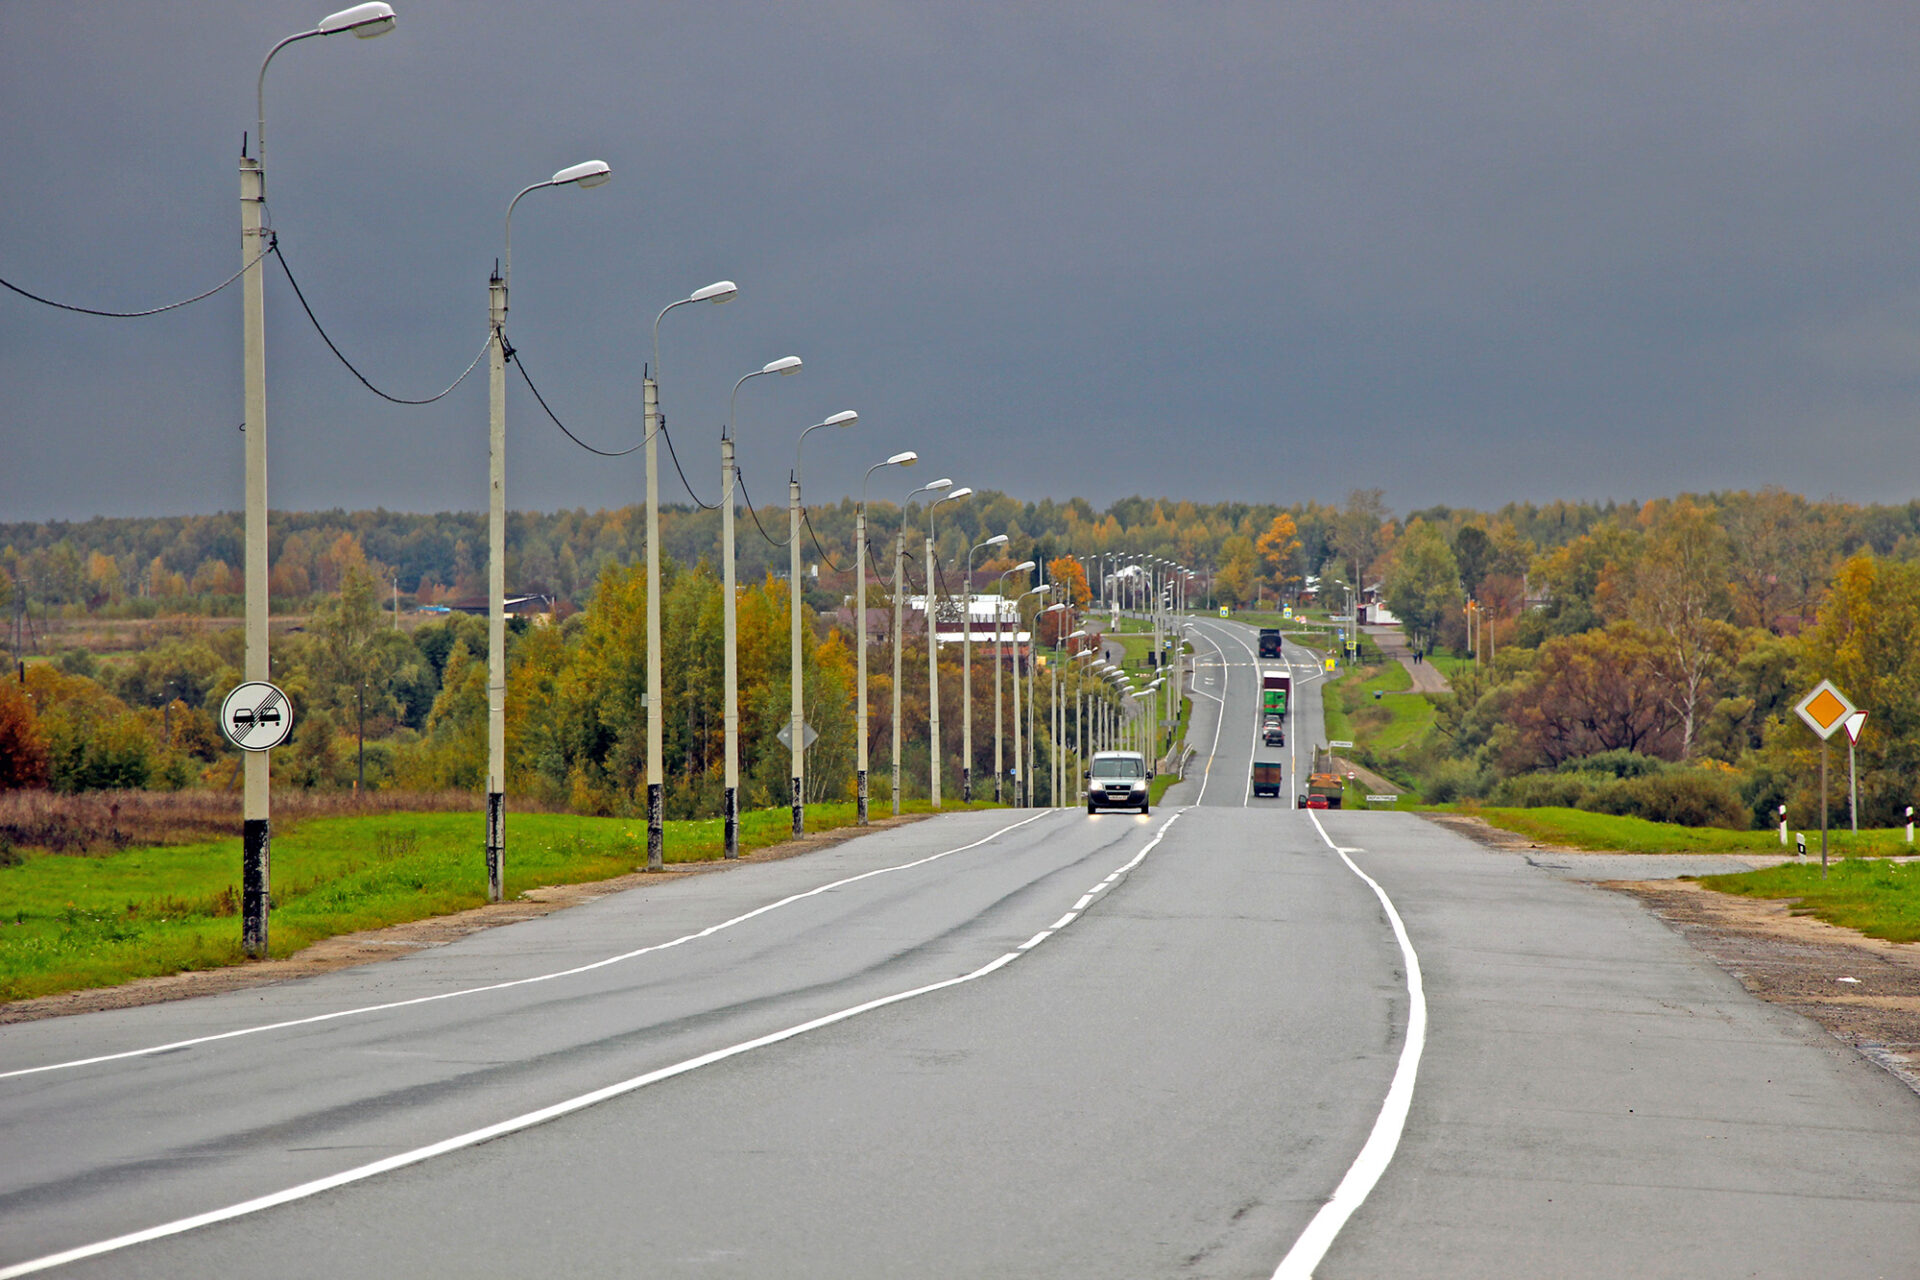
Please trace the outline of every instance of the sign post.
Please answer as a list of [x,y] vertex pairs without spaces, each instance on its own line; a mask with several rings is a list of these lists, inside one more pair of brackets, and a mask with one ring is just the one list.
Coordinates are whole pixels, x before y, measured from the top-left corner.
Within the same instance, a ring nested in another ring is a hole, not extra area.
[[[292,727],[293,716],[290,701],[279,687],[264,681],[247,681],[234,688],[223,701],[220,714],[221,727],[229,740],[244,751],[261,755],[285,741]],[[270,870],[265,842],[248,840],[243,856],[242,913],[243,950],[249,957],[262,958],[268,954],[268,919],[270,907]]]
[[1795,706],[1796,714],[1821,738],[1821,759],[1820,796],[1822,877],[1826,879],[1828,862],[1828,742],[1831,736],[1857,712],[1857,708],[1829,681],[1824,679]]
[[1857,793],[1857,773],[1855,763],[1855,749],[1857,741],[1867,715],[1865,711],[1856,711],[1844,721],[1849,743],[1850,813],[1850,823],[1852,831],[1856,836],[1858,832]]

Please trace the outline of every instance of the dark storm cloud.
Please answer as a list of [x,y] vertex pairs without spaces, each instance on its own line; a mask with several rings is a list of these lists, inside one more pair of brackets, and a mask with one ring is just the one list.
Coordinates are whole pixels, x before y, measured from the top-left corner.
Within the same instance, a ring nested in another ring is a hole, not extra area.
[[[912,446],[939,472],[1027,497],[1331,498],[1376,483],[1400,506],[1768,485],[1871,499],[1904,498],[1920,361],[1920,296],[1915,289],[1914,23],[1905,8],[1738,5],[914,6],[506,5],[407,0],[391,37],[305,41],[275,60],[268,92],[271,215],[293,267],[335,339],[381,384],[408,396],[435,391],[478,350],[506,200],[574,160],[605,157],[617,176],[600,190],[536,192],[516,212],[512,334],[541,388],[577,431],[609,446],[634,439],[648,327],[659,306],[716,277],[740,281],[738,302],[676,311],[663,330],[664,403],[697,489],[717,490],[713,439],[735,377],[791,350],[808,362],[802,375],[742,391],[741,461],[757,498],[774,501],[799,428],[848,406],[863,424],[806,445],[810,492],[847,492],[866,463]],[[261,55],[326,8],[238,3],[79,5],[14,0],[0,7],[0,275],[59,297],[128,308],[195,291],[238,266],[235,162]],[[87,320],[0,297],[0,518],[210,510],[240,505],[238,291],[158,321]],[[484,488],[485,388],[477,378],[431,409],[396,409],[366,395],[317,342],[277,272],[269,277],[269,405],[276,507],[479,508]],[[640,494],[638,466],[597,461],[566,444],[516,382],[510,387],[510,501],[521,507],[618,504]]]

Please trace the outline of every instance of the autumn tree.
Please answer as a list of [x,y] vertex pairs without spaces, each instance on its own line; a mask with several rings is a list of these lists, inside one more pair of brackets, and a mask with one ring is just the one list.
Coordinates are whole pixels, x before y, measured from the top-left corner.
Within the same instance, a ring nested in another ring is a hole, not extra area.
[[1684,759],[1691,754],[1696,724],[1713,670],[1732,645],[1733,631],[1728,622],[1726,537],[1706,510],[1682,498],[1651,530],[1634,574],[1628,614],[1642,626],[1663,657],[1664,694],[1683,726],[1679,754]]
[[1255,542],[1255,548],[1266,580],[1277,596],[1283,596],[1302,579],[1295,569],[1296,557],[1301,548],[1296,523],[1290,514],[1279,513]]
[[1551,639],[1541,646],[1533,670],[1507,702],[1506,715],[1513,734],[1502,754],[1502,767],[1515,773],[1617,748],[1672,759],[1680,754],[1683,731],[1682,719],[1667,693],[1670,681],[1652,637],[1631,623],[1618,623],[1607,629]]
[[1338,515],[1334,529],[1334,549],[1353,573],[1353,584],[1357,590],[1367,585],[1364,580],[1381,550],[1384,526],[1390,517],[1382,489],[1350,490],[1345,508]]
[[1385,601],[1390,611],[1400,619],[1407,633],[1418,644],[1430,646],[1442,622],[1461,606],[1460,567],[1440,530],[1418,519],[1412,521],[1398,540],[1390,559],[1384,583]]
[[45,787],[49,776],[49,750],[46,738],[40,727],[32,702],[23,686],[11,679],[0,682],[0,791],[16,789]]

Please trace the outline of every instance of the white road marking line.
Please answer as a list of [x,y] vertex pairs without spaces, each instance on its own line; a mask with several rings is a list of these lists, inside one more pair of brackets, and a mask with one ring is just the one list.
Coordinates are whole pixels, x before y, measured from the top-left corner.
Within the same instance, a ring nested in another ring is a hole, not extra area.
[[1088,891],[1075,905],[1073,909],[1076,912],[1085,910],[1092,900],[1094,895],[1092,891]]
[[1016,950],[1025,951],[1037,945],[1052,935],[1053,930],[1043,930],[1019,946]]
[[[777,1031],[669,1065],[515,1117],[434,1143],[233,1205],[0,1268],[0,1280],[8,1280],[277,1207],[540,1125],[651,1085],[894,1004],[978,980],[1010,964],[1056,930],[1059,926],[967,973],[869,1001]],[[1181,815],[1177,812],[1167,818],[1153,838],[1119,870],[1126,872],[1139,865]]]
[[1403,921],[1382,886],[1352,863],[1348,850],[1333,843],[1313,810],[1307,813],[1323,839],[1374,892],[1389,919],[1406,966],[1409,1009],[1407,1036],[1396,1070],[1373,1129],[1354,1162],[1326,1204],[1322,1206],[1273,1273],[1274,1280],[1309,1280],[1347,1220],[1364,1202],[1394,1157],[1409,1113],[1427,1028],[1427,1012],[1421,968]]
[[175,1041],[122,1052],[0,1072],[0,1080],[151,1055],[271,1031],[275,1031],[535,984],[585,973],[710,936],[774,910],[879,875],[915,868],[977,847],[1030,822],[1061,811],[1046,810],[1002,828],[977,841],[913,861],[868,871],[780,899],[696,932],[575,967],[519,979],[408,999],[354,1008]]
[[1077,911],[1071,911],[1064,915],[1049,928],[1055,932],[1065,927],[1073,921],[1079,913]]

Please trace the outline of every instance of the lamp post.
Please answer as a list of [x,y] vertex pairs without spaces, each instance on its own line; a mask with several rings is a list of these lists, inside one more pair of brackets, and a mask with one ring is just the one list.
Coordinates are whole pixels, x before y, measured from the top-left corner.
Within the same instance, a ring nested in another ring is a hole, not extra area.
[[653,364],[643,372],[643,391],[646,501],[647,755],[648,870],[660,870],[663,865],[663,734],[659,538],[657,438],[661,422],[658,393],[660,323],[671,310],[684,305],[703,302],[724,303],[737,295],[737,285],[724,279],[696,290],[687,297],[669,304],[658,313],[652,327]]
[[[1037,737],[1034,727],[1034,718],[1037,712],[1036,664],[1030,663],[1028,674],[1028,692],[1029,698],[1027,728],[1028,733],[1026,767],[1026,796],[1029,807],[1033,804],[1032,777],[1036,762]],[[1037,649],[1037,633],[1040,617],[1064,610],[1068,606],[1056,601],[1037,612],[1034,621],[1031,648]],[[1054,584],[1049,583],[1044,589],[1050,592]]]
[[724,779],[723,802],[724,858],[738,858],[739,807],[738,802],[739,768],[739,743],[736,568],[734,516],[735,460],[735,407],[740,386],[752,378],[774,374],[790,375],[799,371],[803,362],[799,357],[790,355],[775,360],[737,380],[730,394],[728,423],[721,440],[722,479],[723,641],[724,690],[723,695]]
[[867,482],[875,470],[889,466],[912,467],[919,458],[915,451],[904,451],[868,468],[864,476],[856,522],[856,545],[857,585],[856,601],[858,658],[857,663],[857,821],[859,825],[869,825],[869,792],[868,783],[869,761],[867,677],[867,621],[865,603],[866,504]]
[[[997,804],[1002,801],[1002,785],[1005,769],[1002,753],[1004,731],[1002,721],[1002,680],[1001,669],[1004,665],[1005,647],[1002,641],[1003,616],[1006,599],[1004,594],[1006,578],[1013,573],[1028,572],[1035,568],[1035,561],[1027,560],[999,574],[995,604],[995,658],[994,799]],[[1018,674],[1017,655],[1018,612],[1016,607],[1014,654],[1016,679]]]
[[[986,547],[1006,545],[1008,536],[1000,533],[970,548],[967,556],[966,575],[963,581],[963,709],[962,793],[963,803],[970,804],[972,799],[971,690],[971,580],[973,569],[973,554]],[[996,639],[998,618],[996,612]]]
[[892,812],[897,817],[901,811],[901,790],[902,642],[906,509],[914,497],[920,494],[944,492],[952,486],[952,479],[944,477],[911,491],[901,504],[901,519],[896,535],[892,626],[893,648],[893,681],[891,715],[891,782]]
[[[264,255],[272,239],[265,225],[265,133],[264,84],[269,64],[281,49],[301,40],[351,31],[358,38],[376,37],[394,28],[394,10],[385,3],[368,3],[327,15],[314,29],[290,36],[273,45],[262,62],[257,82],[256,156],[242,155],[239,162],[243,279],[244,474],[245,478],[244,550],[245,636],[244,678],[251,682],[270,682],[266,392],[264,337]],[[270,769],[267,751],[243,752],[242,946],[249,959],[267,955],[270,869]]]
[[508,311],[511,264],[511,221],[515,205],[528,193],[546,188],[573,185],[588,189],[608,182],[612,172],[605,161],[590,160],[556,172],[551,178],[525,187],[510,201],[505,215],[502,264],[489,280],[489,497],[488,588],[489,602],[488,655],[488,761],[485,846],[484,854],[490,902],[502,901],[504,872],[505,713],[506,683],[505,630],[505,348],[504,327]]
[[[1014,663],[1011,678],[1011,750],[1015,778],[1012,804],[1016,807],[1027,807],[1031,788],[1027,785],[1028,764],[1022,752],[1021,700],[1018,631],[1020,620],[1020,604],[1029,596],[1045,594],[1051,589],[1043,583],[1014,598],[1015,614]],[[1029,659],[1028,669],[1031,673],[1035,635],[1030,626],[1028,651]]]
[[859,421],[857,412],[846,410],[834,414],[802,431],[796,442],[795,465],[790,477],[789,494],[790,601],[791,767],[792,835],[797,838],[804,834],[804,785],[805,731],[801,627],[802,591],[800,542],[801,492],[799,474],[801,446],[809,433],[824,427],[848,427]]
[[937,541],[935,527],[937,507],[944,502],[959,500],[973,494],[972,488],[963,486],[946,493],[929,504],[926,549],[927,595],[925,604],[928,627],[930,754],[930,804],[938,812],[942,802],[942,776],[940,714],[937,656]]

